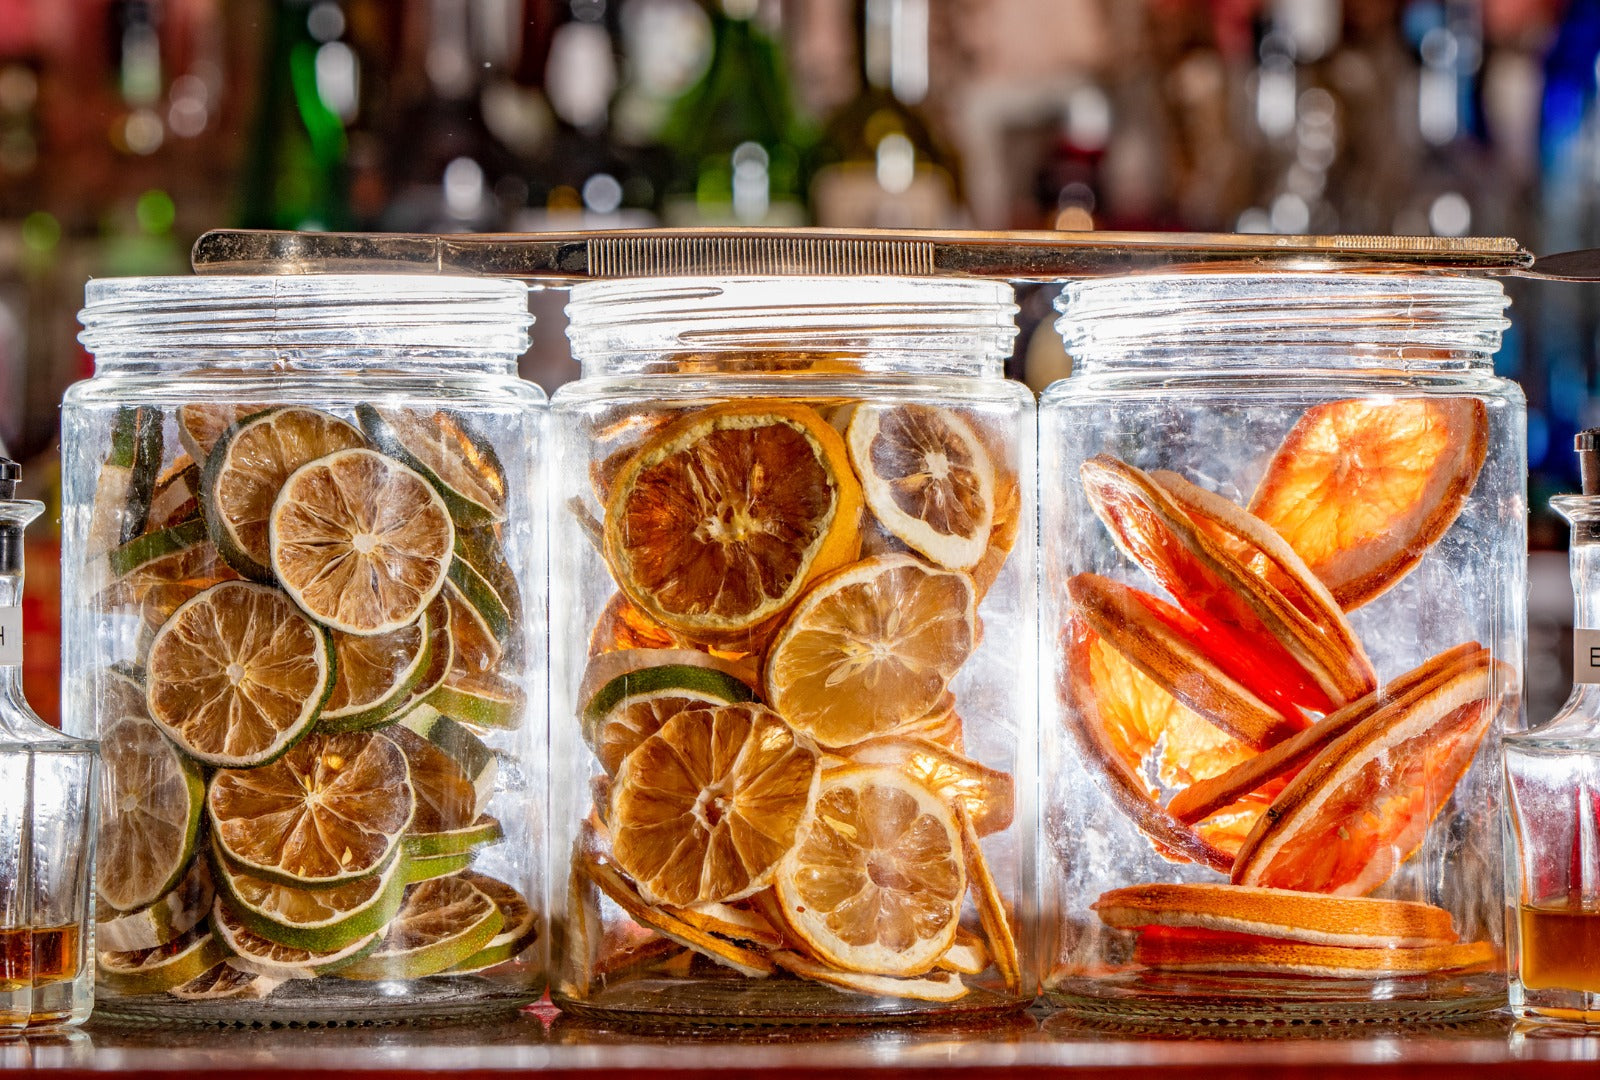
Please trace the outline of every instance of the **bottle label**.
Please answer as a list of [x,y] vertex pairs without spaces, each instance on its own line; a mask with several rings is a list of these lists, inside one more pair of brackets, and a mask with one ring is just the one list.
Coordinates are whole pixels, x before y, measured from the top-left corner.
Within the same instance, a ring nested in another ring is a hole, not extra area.
[[19,666],[22,662],[22,642],[23,634],[21,607],[0,607],[0,666]]
[[1574,651],[1573,656],[1574,684],[1600,684],[1600,629],[1578,628],[1574,632]]

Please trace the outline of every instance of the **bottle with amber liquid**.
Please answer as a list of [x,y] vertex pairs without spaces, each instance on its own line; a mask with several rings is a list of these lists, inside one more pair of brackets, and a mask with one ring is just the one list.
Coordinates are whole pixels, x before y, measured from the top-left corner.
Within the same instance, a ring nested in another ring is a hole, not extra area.
[[1551,505],[1572,524],[1570,563],[1575,596],[1574,688],[1564,707],[1547,724],[1504,739],[1504,757],[1507,780],[1508,940],[1512,944],[1510,998],[1513,1010],[1524,1019],[1600,1025],[1600,428],[1578,433],[1574,441],[1581,467],[1583,494],[1554,497]]
[[0,1034],[29,1028],[77,1024],[87,1019],[93,1003],[93,971],[86,961],[92,949],[89,900],[92,877],[93,822],[98,775],[97,744],[69,736],[45,724],[28,705],[21,686],[22,636],[23,531],[44,510],[41,503],[14,498],[21,471],[15,462],[0,457]]

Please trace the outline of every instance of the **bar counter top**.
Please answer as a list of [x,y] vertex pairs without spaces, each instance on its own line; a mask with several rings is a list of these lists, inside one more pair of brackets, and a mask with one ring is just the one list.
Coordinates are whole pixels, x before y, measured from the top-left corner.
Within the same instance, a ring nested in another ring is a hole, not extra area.
[[1473,1077],[1600,1078],[1600,1035],[1518,1025],[1501,1016],[1459,1025],[1160,1029],[1118,1029],[1089,1025],[1062,1014],[1025,1014],[980,1027],[690,1028],[645,1030],[606,1026],[533,1006],[514,1018],[447,1026],[379,1026],[246,1029],[196,1026],[126,1027],[95,1020],[82,1030],[0,1043],[0,1068],[49,1070],[61,1077],[111,1072],[144,1077],[208,1076],[319,1078],[352,1075],[591,1077],[613,1073],[639,1078],[691,1076],[789,1078],[949,1075],[953,1078],[1054,1077],[1290,1078],[1339,1077],[1457,1080]]

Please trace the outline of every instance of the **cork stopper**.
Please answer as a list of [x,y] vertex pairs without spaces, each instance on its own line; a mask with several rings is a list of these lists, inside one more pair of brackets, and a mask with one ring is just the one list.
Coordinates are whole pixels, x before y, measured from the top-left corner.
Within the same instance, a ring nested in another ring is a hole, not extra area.
[[1574,447],[1579,459],[1582,495],[1600,495],[1600,428],[1581,431],[1575,436]]

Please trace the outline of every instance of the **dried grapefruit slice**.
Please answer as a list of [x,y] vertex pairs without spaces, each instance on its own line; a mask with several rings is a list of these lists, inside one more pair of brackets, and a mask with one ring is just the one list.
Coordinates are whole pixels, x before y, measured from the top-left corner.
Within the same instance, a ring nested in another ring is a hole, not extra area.
[[917,976],[930,971],[953,943],[968,882],[963,841],[955,815],[945,799],[893,767],[857,766],[828,772],[822,779],[813,826],[784,861],[774,884],[782,919],[813,956],[843,971],[874,975]]
[[1395,704],[1480,652],[1487,652],[1475,643],[1466,643],[1436,656],[1419,667],[1391,681],[1386,686],[1340,708],[1317,723],[1216,776],[1200,780],[1176,794],[1168,805],[1168,812],[1184,823],[1199,821],[1279,777],[1293,776],[1329,743],[1381,709]]
[[1267,805],[1259,798],[1195,828],[1178,821],[1161,806],[1165,792],[1223,772],[1253,756],[1249,748],[1183,705],[1079,619],[1071,620],[1063,635],[1064,667],[1069,679],[1068,726],[1086,760],[1098,767],[1093,771],[1115,803],[1166,857],[1196,862],[1227,873],[1233,853]]
[[332,686],[334,658],[328,637],[281,592],[260,584],[232,581],[205,590],[179,607],[156,635],[150,647],[146,668],[148,714],[186,754],[209,765],[231,768],[262,766],[279,756],[310,730]]
[[213,541],[222,557],[243,576],[269,582],[272,578],[268,523],[275,501],[289,476],[306,463],[337,451],[366,446],[365,440],[354,426],[330,414],[310,408],[288,407],[262,411],[239,421],[225,431],[206,460],[201,483],[201,507]]
[[619,586],[647,615],[693,639],[714,644],[757,643],[759,627],[789,607],[811,580],[854,559],[859,548],[862,496],[841,437],[812,408],[765,400],[714,407],[696,412],[659,431],[625,466],[614,483],[604,522],[604,555]]
[[1080,620],[1150,679],[1190,709],[1245,744],[1260,749],[1275,744],[1301,728],[1305,718],[1288,706],[1293,723],[1272,702],[1260,698],[1235,676],[1249,665],[1244,651],[1232,648],[1232,637],[1195,621],[1180,610],[1153,596],[1098,575],[1084,573],[1068,580],[1068,595]]
[[863,404],[855,408],[846,436],[851,460],[861,481],[864,498],[875,518],[894,536],[937,565],[950,569],[970,570],[986,553],[995,515],[996,477],[988,453],[972,428],[959,414],[947,409],[910,403],[895,405]]
[[771,710],[753,702],[684,711],[668,721],[624,759],[613,786],[607,821],[612,833],[612,855],[618,866],[638,883],[640,894],[649,902],[679,906],[732,900],[757,892],[770,882],[779,862],[805,832],[814,810],[820,770],[817,750]]
[[846,746],[889,731],[929,713],[977,645],[976,594],[971,578],[962,572],[937,569],[910,555],[884,555],[849,566],[818,582],[796,605],[776,635],[767,655],[763,677],[768,702],[797,729],[829,747]]
[[1249,509],[1283,536],[1347,611],[1369,602],[1403,578],[1453,523],[1472,490],[1487,453],[1488,413],[1481,400],[1462,397],[1417,397],[1380,401],[1344,399],[1308,408],[1278,448],[1253,496]]
[[1250,972],[1344,979],[1380,979],[1427,975],[1447,971],[1485,970],[1497,963],[1498,953],[1492,943],[1486,941],[1405,948],[1359,948],[1278,941],[1231,934],[1208,934],[1182,931],[1142,934],[1134,946],[1134,963],[1165,970],[1220,972]]
[[1379,888],[1421,844],[1431,822],[1448,801],[1514,682],[1511,670],[1482,651],[1395,707],[1381,709],[1328,745],[1285,788],[1239,850],[1231,872],[1234,883],[1360,896]]
[[401,836],[412,819],[416,804],[405,755],[395,743],[382,735],[369,733],[317,734],[304,738],[277,762],[258,768],[218,771],[211,781],[206,801],[216,846],[233,865],[263,879],[300,888],[330,887],[359,879],[382,870],[397,855]]
[[1458,939],[1448,911],[1430,904],[1364,897],[1339,897],[1288,890],[1208,883],[1151,883],[1112,890],[1101,895],[1092,908],[1107,925],[1128,931],[1155,926],[1252,935],[1307,944],[1365,948],[1414,948],[1454,944]]
[[1281,711],[1292,720],[1294,706],[1327,712],[1372,690],[1377,680],[1366,657],[1347,640],[1332,637],[1273,584],[1257,576],[1202,529],[1167,491],[1146,473],[1108,455],[1098,455],[1083,462],[1079,471],[1087,498],[1121,550],[1146,570],[1192,618],[1203,624],[1211,633],[1228,636],[1230,650],[1245,660],[1230,673],[1266,701],[1282,701]]
[[442,499],[422,477],[398,462],[367,449],[350,449],[312,460],[285,479],[271,508],[269,525],[271,565],[283,587],[308,614],[330,628],[358,635],[386,634],[413,622],[442,590],[452,557],[455,531]]

